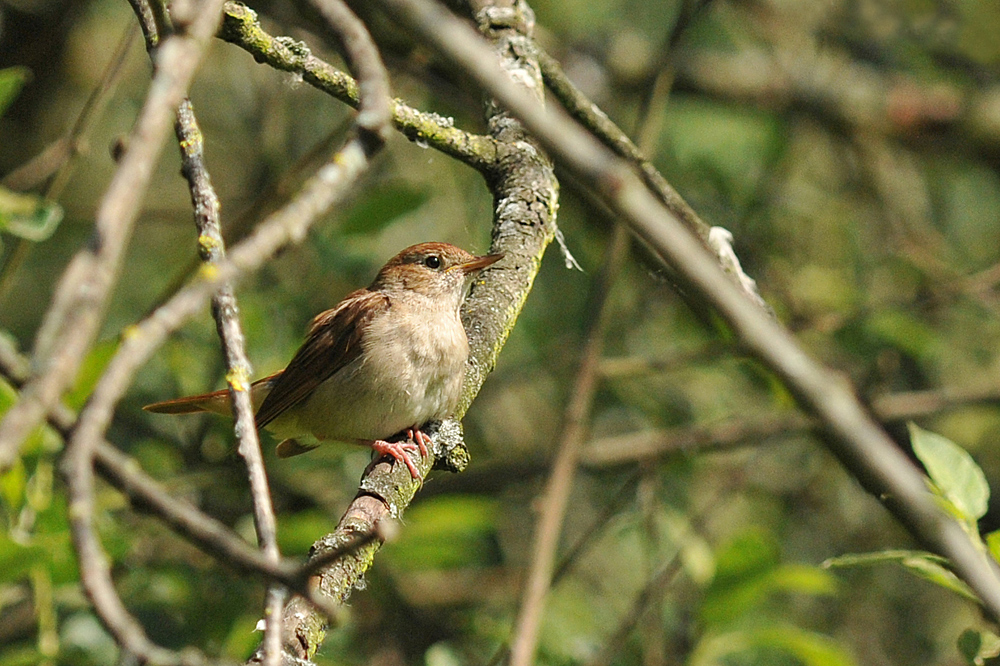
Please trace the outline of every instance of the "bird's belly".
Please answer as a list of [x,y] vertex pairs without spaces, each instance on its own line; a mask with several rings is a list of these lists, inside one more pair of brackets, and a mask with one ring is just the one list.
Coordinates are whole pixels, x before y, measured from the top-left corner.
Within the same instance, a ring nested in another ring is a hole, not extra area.
[[380,352],[374,355],[368,349],[356,360],[321,384],[296,411],[294,429],[321,439],[340,440],[364,440],[385,439],[408,428],[421,426],[427,422],[449,416],[455,407],[460,393],[469,348],[460,322],[454,322],[461,337],[457,339],[455,326],[444,326],[448,331],[433,328],[436,323],[423,321],[422,325],[431,330],[407,331],[370,331],[376,335],[383,333],[380,339],[369,336]]

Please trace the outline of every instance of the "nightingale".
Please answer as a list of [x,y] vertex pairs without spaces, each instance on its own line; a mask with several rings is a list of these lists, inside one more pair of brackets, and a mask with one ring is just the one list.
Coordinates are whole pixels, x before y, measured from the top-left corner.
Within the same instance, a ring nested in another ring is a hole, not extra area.
[[[282,439],[275,452],[283,458],[306,452],[318,445],[301,443],[297,438],[310,435],[317,439],[360,443],[405,465],[414,479],[420,477],[411,455],[427,456],[427,437],[421,430],[429,422],[451,416],[459,400],[470,346],[458,313],[474,277],[504,255],[475,256],[458,247],[440,241],[409,246],[386,263],[369,287],[349,293],[337,306],[313,318],[304,341],[285,369],[253,383],[250,389],[258,429],[267,429]],[[178,414],[204,412],[231,415],[228,390],[148,404],[144,409],[155,413]],[[405,432],[408,441],[387,441]]]

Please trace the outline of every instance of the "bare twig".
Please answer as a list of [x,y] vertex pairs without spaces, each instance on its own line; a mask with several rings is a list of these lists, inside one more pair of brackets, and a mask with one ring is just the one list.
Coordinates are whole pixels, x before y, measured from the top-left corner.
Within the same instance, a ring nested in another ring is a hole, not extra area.
[[[771,438],[805,432],[821,433],[823,426],[820,421],[798,412],[778,412],[709,425],[688,426],[600,438],[589,442],[582,453],[582,464],[595,468],[626,464],[677,454],[689,455],[730,449],[741,446],[757,445]],[[871,399],[871,407],[875,416],[883,424],[925,417],[947,410],[975,404],[1000,404],[1000,385],[989,385],[962,387],[949,386],[926,390],[888,394]]]
[[[234,415],[234,430],[238,452],[246,463],[259,546],[265,557],[274,563],[281,560],[277,540],[277,526],[249,392],[251,372],[245,349],[245,340],[239,318],[237,301],[231,284],[227,283],[212,297],[212,311],[224,352],[227,370],[226,376]],[[209,265],[215,265],[225,257],[224,242],[221,230],[220,205],[204,161],[204,140],[190,100],[186,98],[179,107],[175,127],[182,158],[182,172],[189,184],[202,259]],[[280,652],[280,623],[269,621],[265,624],[265,666],[277,666]],[[265,614],[268,619],[281,617],[285,592],[279,587],[272,586],[268,591]]]
[[811,359],[786,329],[774,321],[721,271],[718,264],[679,220],[652,195],[630,167],[558,111],[545,109],[501,72],[490,51],[470,28],[440,6],[418,0],[382,0],[381,5],[450,61],[460,67],[505,106],[513,111],[546,147],[601,197],[667,262],[674,266],[693,294],[711,304],[749,350],[780,377],[806,409],[822,420],[829,448],[868,491],[881,498],[892,498],[885,504],[927,548],[948,558],[961,578],[981,597],[987,614],[995,621],[1000,620],[1000,580],[995,567],[976,549],[960,526],[937,506],[927,490],[921,474],[863,408],[845,379]]
[[63,274],[36,340],[33,360],[37,372],[21,393],[21,399],[0,420],[0,471],[7,470],[16,458],[21,444],[34,427],[38,425],[73,380],[98,331],[110,291],[116,280],[144,192],[149,184],[156,161],[161,152],[176,108],[184,96],[209,41],[217,27],[223,0],[205,0],[199,14],[184,33],[171,36],[158,49],[158,68],[138,120],[130,136],[127,149],[96,213],[94,239],[74,257]]

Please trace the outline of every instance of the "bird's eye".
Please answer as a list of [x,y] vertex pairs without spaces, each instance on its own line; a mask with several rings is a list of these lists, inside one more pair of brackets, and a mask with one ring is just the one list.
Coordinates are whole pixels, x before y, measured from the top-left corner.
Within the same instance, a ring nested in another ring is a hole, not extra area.
[[429,268],[434,269],[438,269],[441,265],[441,260],[439,256],[435,255],[430,255],[424,259],[424,264]]

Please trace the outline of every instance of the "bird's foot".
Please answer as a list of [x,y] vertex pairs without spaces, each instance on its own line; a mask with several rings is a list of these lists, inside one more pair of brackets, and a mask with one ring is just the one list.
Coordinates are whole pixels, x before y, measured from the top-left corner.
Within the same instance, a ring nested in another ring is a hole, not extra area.
[[410,455],[415,454],[427,455],[426,445],[418,439],[417,445],[410,441],[400,442],[389,442],[382,440],[374,440],[370,445],[373,450],[381,455],[387,455],[406,465],[413,479],[417,480],[422,479]]
[[420,452],[423,457],[425,457],[430,454],[426,444],[431,440],[422,431],[416,428],[407,429],[407,435],[408,439],[416,443],[419,448]]

